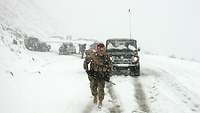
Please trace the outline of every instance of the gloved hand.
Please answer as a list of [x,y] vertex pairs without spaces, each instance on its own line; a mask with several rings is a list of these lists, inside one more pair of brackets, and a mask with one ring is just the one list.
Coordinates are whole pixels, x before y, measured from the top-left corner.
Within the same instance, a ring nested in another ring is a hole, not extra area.
[[86,71],[89,76],[94,75],[94,71],[90,70],[88,70]]
[[89,76],[91,73],[88,69],[86,72]]
[[106,81],[110,81],[110,77],[109,76],[105,76],[104,79]]

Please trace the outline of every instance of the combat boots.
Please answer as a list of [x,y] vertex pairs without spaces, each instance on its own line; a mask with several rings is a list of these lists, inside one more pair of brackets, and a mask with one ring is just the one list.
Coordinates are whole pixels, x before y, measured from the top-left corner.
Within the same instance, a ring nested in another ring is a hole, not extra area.
[[97,96],[94,96],[93,101],[94,104],[97,104]]

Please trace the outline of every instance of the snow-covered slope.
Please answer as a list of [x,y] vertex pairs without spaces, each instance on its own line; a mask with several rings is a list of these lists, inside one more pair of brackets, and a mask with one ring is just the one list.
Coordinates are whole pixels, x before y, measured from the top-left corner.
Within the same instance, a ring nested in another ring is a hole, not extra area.
[[7,25],[13,28],[16,28],[21,30],[27,33],[28,34],[33,35],[40,38],[46,38],[52,34],[56,33],[55,32],[55,30],[53,26],[53,21],[48,17],[43,12],[32,0],[1,0],[0,3],[0,24]]

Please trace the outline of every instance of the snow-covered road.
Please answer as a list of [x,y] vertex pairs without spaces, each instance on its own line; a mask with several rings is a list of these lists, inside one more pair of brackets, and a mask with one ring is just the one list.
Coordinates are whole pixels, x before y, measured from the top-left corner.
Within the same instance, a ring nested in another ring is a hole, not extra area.
[[[87,76],[82,67],[83,60],[76,56],[60,56],[54,53],[27,52],[19,57],[12,56],[14,55],[8,52],[5,56],[0,56],[4,61],[1,60],[1,67],[0,86],[0,112],[3,113],[146,113],[144,112],[153,113],[200,113],[200,91],[198,90],[200,86],[200,79],[199,74],[200,64],[198,63],[169,58],[160,56],[148,55],[141,55],[141,77],[119,76],[113,76],[111,79],[116,85],[107,84],[105,90],[105,97],[102,110],[98,110],[96,106],[92,104],[92,98],[89,87],[89,83]],[[13,77],[9,72],[13,72]]]

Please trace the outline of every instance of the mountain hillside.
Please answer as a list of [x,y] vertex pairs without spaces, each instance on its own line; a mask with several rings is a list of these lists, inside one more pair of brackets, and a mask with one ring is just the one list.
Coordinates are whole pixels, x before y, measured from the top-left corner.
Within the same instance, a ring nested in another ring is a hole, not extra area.
[[55,33],[54,27],[52,26],[53,24],[50,18],[46,15],[43,12],[32,0],[1,0],[0,3],[0,24],[6,25],[11,27],[12,28],[16,28],[22,30],[22,31],[32,35],[40,37],[45,38]]

